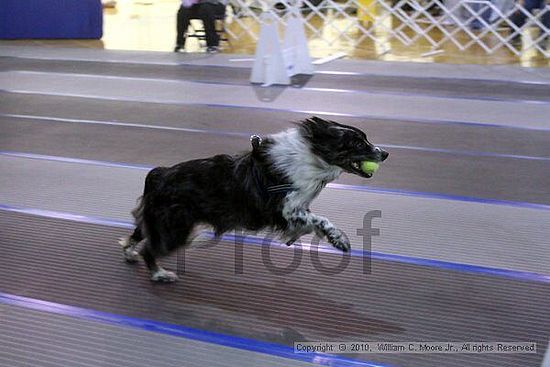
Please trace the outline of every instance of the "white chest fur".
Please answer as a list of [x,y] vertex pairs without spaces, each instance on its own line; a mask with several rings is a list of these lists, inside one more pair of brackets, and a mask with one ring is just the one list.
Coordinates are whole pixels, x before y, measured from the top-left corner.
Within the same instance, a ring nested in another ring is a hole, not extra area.
[[290,181],[295,190],[287,195],[284,212],[293,210],[299,208],[308,208],[311,201],[317,197],[326,184],[336,179],[342,173],[342,169],[338,167],[330,165],[312,152],[308,144],[297,129],[290,129],[272,136],[275,143],[270,150],[270,154],[275,163],[275,169],[289,178]]

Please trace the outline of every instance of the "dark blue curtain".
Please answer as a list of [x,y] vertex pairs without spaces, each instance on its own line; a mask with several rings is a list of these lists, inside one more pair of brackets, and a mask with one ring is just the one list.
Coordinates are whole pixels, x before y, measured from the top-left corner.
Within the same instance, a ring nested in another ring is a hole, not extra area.
[[0,0],[0,38],[5,39],[64,39],[68,38],[83,39],[98,39],[102,37],[103,19],[101,0]]

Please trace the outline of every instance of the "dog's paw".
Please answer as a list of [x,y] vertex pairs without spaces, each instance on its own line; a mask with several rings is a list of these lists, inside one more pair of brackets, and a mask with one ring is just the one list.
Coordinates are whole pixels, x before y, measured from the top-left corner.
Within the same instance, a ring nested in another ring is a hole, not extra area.
[[159,268],[158,270],[154,272],[151,276],[151,280],[155,282],[169,283],[174,282],[178,279],[178,276],[173,272],[168,271],[162,268]]
[[130,237],[127,237],[119,239],[118,243],[122,248],[123,252],[123,256],[126,262],[129,263],[134,263],[138,262],[139,256],[139,254],[135,247],[134,243],[128,238]]
[[118,243],[123,249],[125,249],[133,244],[128,236],[125,237],[123,237],[119,238]]
[[336,248],[344,252],[346,252],[350,251],[351,247],[349,239],[347,237],[344,232],[336,228],[332,230],[331,230],[329,234],[327,236],[328,242],[334,246]]
[[126,262],[130,264],[137,263],[139,259],[139,254],[135,249],[134,247],[128,247],[123,249],[123,255]]

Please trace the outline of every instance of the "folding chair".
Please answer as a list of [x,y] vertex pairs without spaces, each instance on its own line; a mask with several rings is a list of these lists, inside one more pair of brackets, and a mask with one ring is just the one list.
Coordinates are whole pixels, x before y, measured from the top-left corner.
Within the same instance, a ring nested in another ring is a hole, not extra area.
[[[229,39],[226,32],[225,27],[225,19],[226,15],[224,14],[222,15],[217,15],[215,23],[216,31],[220,38],[220,42],[224,41],[229,43]],[[191,31],[190,33],[188,30],[187,37],[194,37],[201,41],[206,41],[206,34],[204,28],[195,27],[191,21],[190,25]],[[191,18],[191,20],[201,20],[198,18]]]

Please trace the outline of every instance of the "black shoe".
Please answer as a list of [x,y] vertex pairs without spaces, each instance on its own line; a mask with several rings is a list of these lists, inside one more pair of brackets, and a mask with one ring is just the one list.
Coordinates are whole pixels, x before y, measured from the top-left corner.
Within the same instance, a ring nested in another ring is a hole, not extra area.
[[180,52],[183,48],[183,46],[177,45],[176,45],[174,49],[175,54],[176,53]]
[[218,53],[219,51],[219,50],[218,46],[209,46],[211,47],[207,47],[207,53]]

